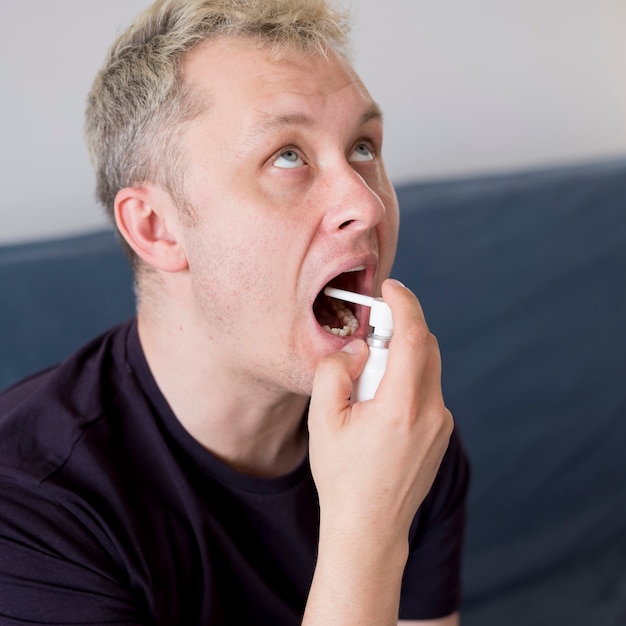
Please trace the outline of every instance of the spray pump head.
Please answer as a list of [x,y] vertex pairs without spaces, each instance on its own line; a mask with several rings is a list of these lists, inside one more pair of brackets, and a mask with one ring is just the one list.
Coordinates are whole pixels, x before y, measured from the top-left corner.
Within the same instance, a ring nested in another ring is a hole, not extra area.
[[391,339],[393,332],[393,322],[390,308],[382,298],[376,298],[331,287],[327,287],[324,291],[325,295],[345,301],[370,307],[370,312],[369,323],[373,328],[372,334],[382,339]]

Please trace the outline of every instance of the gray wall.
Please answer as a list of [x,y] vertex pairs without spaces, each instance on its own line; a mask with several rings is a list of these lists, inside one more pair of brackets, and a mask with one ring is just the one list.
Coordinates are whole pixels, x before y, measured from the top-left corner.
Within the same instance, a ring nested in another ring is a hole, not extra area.
[[[395,182],[502,171],[626,155],[626,0],[358,0],[353,0],[356,65],[387,116],[385,154],[392,178]],[[82,139],[82,114],[86,92],[107,48],[117,31],[149,3],[144,0],[0,0],[1,115],[0,120],[0,243],[74,233],[100,227],[105,221],[93,198],[93,177]]]

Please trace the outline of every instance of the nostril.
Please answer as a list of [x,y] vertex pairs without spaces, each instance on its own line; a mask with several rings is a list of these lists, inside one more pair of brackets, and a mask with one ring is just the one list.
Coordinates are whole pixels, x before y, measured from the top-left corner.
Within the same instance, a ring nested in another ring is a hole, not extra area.
[[351,224],[355,220],[348,220],[341,224],[339,227],[340,230],[345,228]]

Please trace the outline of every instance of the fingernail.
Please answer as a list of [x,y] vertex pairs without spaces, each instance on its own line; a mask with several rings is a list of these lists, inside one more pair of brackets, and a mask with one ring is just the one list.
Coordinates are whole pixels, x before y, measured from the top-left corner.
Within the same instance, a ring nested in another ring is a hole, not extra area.
[[397,279],[389,278],[387,282],[392,283],[403,288],[406,288],[404,284],[398,280]]
[[362,340],[354,340],[343,347],[341,351],[351,354],[356,355],[361,352],[363,348],[363,344]]

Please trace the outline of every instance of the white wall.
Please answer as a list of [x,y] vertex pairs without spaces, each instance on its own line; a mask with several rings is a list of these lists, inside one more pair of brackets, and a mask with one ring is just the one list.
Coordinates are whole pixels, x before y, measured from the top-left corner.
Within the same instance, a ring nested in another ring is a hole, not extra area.
[[[386,159],[392,177],[397,183],[412,179],[465,175],[626,155],[626,0],[352,0],[356,21],[354,34],[356,65],[386,114]],[[21,0],[0,3],[0,187],[0,243],[79,232],[103,225],[105,221],[93,198],[94,180],[82,138],[82,117],[86,93],[108,46],[119,29],[148,4],[148,0]]]
[[386,112],[387,163],[395,180],[507,170],[626,154],[626,0],[396,0],[355,2],[358,7],[357,67]]
[[13,241],[83,231],[105,223],[103,216],[94,199],[94,178],[83,139],[83,113],[87,92],[107,49],[121,26],[147,5],[147,0],[3,0],[0,5],[0,112],[0,242]]

